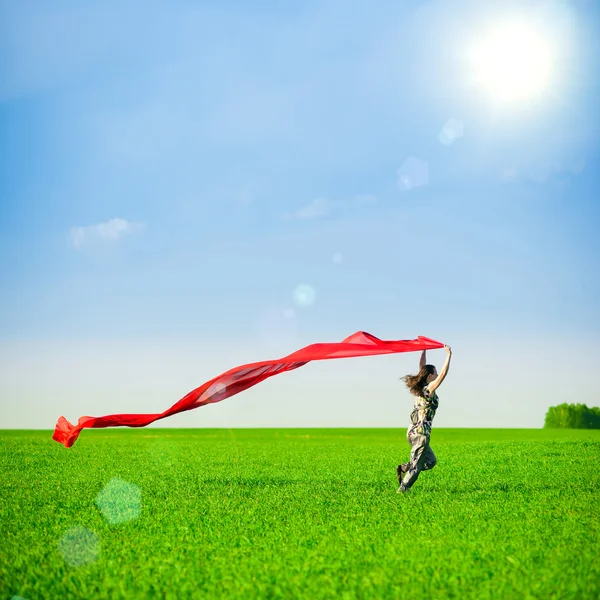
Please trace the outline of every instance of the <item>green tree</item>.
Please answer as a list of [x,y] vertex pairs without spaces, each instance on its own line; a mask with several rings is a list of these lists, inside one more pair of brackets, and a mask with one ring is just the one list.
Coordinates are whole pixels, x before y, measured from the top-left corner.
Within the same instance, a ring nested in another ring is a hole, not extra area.
[[600,407],[589,407],[584,404],[571,404],[563,403],[563,404],[549,408],[546,414],[544,428],[567,428],[590,429],[600,429]]

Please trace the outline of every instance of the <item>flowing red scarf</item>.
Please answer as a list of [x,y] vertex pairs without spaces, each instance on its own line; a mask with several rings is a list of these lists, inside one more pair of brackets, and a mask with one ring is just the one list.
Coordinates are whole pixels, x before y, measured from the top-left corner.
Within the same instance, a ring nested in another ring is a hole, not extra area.
[[307,346],[283,358],[238,366],[208,381],[190,392],[170,408],[160,414],[118,414],[99,417],[82,416],[75,426],[61,416],[58,420],[52,438],[68,448],[73,446],[83,428],[103,428],[116,426],[143,427],[156,421],[178,413],[194,409],[207,404],[219,402],[249,388],[274,375],[293,370],[303,366],[310,361],[398,353],[439,348],[443,348],[444,344],[423,336],[410,340],[389,341],[381,340],[371,334],[359,331],[338,343],[318,343]]

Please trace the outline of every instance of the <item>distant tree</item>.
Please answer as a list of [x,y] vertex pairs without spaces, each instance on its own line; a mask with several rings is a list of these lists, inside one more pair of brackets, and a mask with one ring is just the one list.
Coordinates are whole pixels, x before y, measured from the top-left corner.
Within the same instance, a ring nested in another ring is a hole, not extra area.
[[544,428],[566,428],[589,429],[600,429],[600,407],[589,407],[584,404],[571,404],[563,403],[563,404],[549,408],[546,414]]

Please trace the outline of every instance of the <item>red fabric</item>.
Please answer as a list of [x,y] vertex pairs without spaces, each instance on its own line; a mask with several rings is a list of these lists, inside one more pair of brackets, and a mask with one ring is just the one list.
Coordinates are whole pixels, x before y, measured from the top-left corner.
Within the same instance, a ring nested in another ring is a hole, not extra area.
[[338,343],[319,343],[310,345],[280,359],[253,363],[236,367],[212,379],[190,392],[170,408],[161,414],[120,414],[97,417],[82,416],[75,426],[61,416],[58,420],[52,438],[69,449],[75,442],[83,428],[101,428],[117,426],[143,427],[163,418],[208,404],[219,402],[249,388],[274,375],[296,369],[311,361],[329,359],[389,354],[440,348],[444,347],[443,343],[421,336],[412,340],[389,341],[381,340],[368,333],[359,331]]

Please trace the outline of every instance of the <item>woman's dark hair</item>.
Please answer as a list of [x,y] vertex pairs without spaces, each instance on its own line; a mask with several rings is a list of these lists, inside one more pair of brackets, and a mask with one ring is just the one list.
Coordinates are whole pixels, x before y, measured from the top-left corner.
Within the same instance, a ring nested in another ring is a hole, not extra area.
[[435,372],[435,365],[425,364],[419,371],[417,375],[407,375],[401,378],[409,389],[411,394],[422,397],[423,395],[423,387],[426,385],[427,377]]

